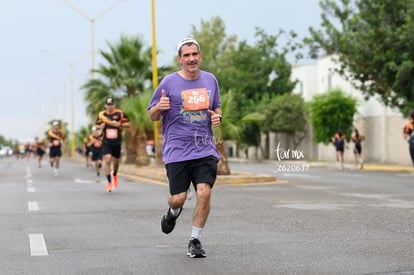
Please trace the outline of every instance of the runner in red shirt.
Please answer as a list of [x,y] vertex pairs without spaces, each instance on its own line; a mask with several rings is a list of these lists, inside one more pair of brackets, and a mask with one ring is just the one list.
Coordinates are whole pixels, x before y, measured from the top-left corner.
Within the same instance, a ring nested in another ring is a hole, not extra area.
[[54,168],[54,175],[57,176],[59,175],[60,161],[60,159],[62,155],[62,146],[64,146],[63,142],[65,138],[64,134],[60,131],[60,129],[59,122],[55,121],[54,121],[52,125],[52,130],[51,128],[48,132],[48,138],[50,142],[49,145],[49,154],[51,167]]
[[[122,127],[130,127],[130,123],[128,118],[122,110],[115,108],[114,98],[110,97],[105,100],[105,110],[100,112],[96,122],[96,126],[98,129],[102,129],[103,137],[103,146],[102,150],[104,163],[104,170],[108,181],[107,188],[107,192],[112,192],[114,188],[118,186],[119,182],[118,181],[117,174],[119,167],[121,154],[122,132]],[[110,168],[113,161],[113,169]]]

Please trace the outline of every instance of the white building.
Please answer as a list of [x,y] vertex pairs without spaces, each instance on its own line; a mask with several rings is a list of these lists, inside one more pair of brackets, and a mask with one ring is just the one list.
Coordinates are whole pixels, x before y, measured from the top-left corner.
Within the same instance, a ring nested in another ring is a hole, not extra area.
[[[306,101],[311,100],[314,95],[325,93],[333,88],[339,88],[358,100],[357,113],[354,118],[354,127],[367,138],[362,144],[362,155],[365,162],[397,164],[404,165],[411,165],[407,142],[402,137],[402,128],[408,119],[402,117],[400,112],[384,106],[378,99],[374,98],[365,101],[361,92],[352,87],[353,86],[333,70],[337,65],[333,62],[332,56],[326,56],[317,60],[315,64],[297,65],[293,65],[291,79],[299,81],[293,93],[301,93]],[[302,150],[306,160],[327,161],[336,161],[336,153],[333,145],[315,144],[312,138],[312,129],[310,129],[298,149]],[[291,148],[292,144],[288,136],[281,134],[272,134],[270,138],[270,144],[269,153],[270,159],[274,158],[274,152],[278,145],[283,148],[287,149]],[[353,148],[354,144],[351,142],[348,149],[345,152],[345,162],[354,162]],[[261,158],[261,155],[256,148],[249,148],[247,157],[252,158],[256,157]]]

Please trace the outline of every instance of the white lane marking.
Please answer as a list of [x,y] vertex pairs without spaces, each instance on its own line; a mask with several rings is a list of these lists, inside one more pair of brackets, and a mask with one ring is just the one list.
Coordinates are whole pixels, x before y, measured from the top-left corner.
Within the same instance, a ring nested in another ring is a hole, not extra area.
[[278,205],[274,205],[274,207],[279,208],[287,208],[305,210],[339,210],[344,208],[345,207],[351,207],[355,206],[355,204],[349,203],[350,204],[346,204],[326,203],[317,203],[309,201],[292,201],[284,203]]
[[414,202],[397,199],[389,199],[385,202],[376,204],[370,204],[370,206],[381,207],[402,208],[400,209],[413,209],[414,207]]
[[282,176],[285,177],[294,177],[309,178],[321,178],[321,176],[317,175],[301,174],[295,174],[283,173]]
[[353,197],[359,198],[372,199],[386,199],[394,195],[390,194],[373,194],[355,193],[341,193],[341,195]]
[[[362,174],[356,174],[344,172],[337,172],[333,174],[343,176],[356,177],[361,177],[364,175]],[[350,172],[352,172],[351,170]]]
[[334,189],[337,187],[327,186],[308,186],[298,185],[295,187],[302,189],[319,190],[329,190]]
[[30,167],[27,167],[26,170],[26,174],[25,178],[29,178],[32,177],[31,171]]
[[28,187],[27,190],[27,192],[35,192],[35,188],[33,187]]
[[396,175],[400,177],[413,177],[414,173],[413,172],[411,173],[397,173]]
[[74,181],[74,182],[79,183],[94,183],[94,181],[88,180],[79,179],[75,178]]
[[35,201],[29,201],[28,204],[28,210],[31,211],[38,211],[39,209],[38,203]]
[[47,256],[48,254],[47,248],[46,245],[43,234],[29,234],[31,256]]
[[[347,207],[359,207],[363,206],[374,207],[384,207],[404,209],[414,209],[414,202],[400,199],[386,199],[381,198],[379,202],[375,203],[355,202],[348,202],[337,204],[339,203],[331,202],[320,203],[313,201],[281,201],[279,204],[272,206],[278,208],[287,208],[305,210],[339,210],[343,209]],[[363,197],[361,198],[372,199],[372,197]]]

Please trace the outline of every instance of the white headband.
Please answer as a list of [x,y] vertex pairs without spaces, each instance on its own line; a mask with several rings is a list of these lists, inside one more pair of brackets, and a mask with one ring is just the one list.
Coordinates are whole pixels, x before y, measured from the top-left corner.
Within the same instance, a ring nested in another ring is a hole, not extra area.
[[178,57],[180,50],[183,45],[188,43],[192,43],[196,44],[198,49],[200,50],[200,47],[198,43],[195,39],[191,38],[185,38],[181,40],[180,40],[178,44],[177,43],[177,47],[176,52]]

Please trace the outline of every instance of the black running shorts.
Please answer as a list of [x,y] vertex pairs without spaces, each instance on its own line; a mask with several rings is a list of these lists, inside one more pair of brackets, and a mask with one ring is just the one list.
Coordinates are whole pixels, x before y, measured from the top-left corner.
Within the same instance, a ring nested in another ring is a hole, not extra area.
[[50,146],[49,152],[49,156],[50,158],[61,157],[62,153],[61,151],[61,147],[59,146],[52,146],[51,148]]
[[102,153],[104,156],[108,154],[109,154],[116,158],[120,158],[121,154],[121,144],[110,144],[104,143],[102,149]]
[[204,158],[199,159],[176,162],[166,164],[167,178],[168,176],[169,184],[170,194],[173,195],[181,193],[186,192],[192,182],[196,190],[197,183],[208,183],[212,188],[216,180],[217,172],[217,165],[218,159],[213,156],[209,156]]
[[85,156],[89,156],[91,152],[91,148],[89,147],[88,146],[85,150]]
[[91,160],[94,161],[102,160],[102,148],[92,148],[92,155]]
[[361,144],[355,144],[354,153],[357,154],[361,154],[362,150],[362,148]]
[[36,151],[38,156],[42,156],[46,153],[45,152],[43,149],[39,148],[38,147]]

